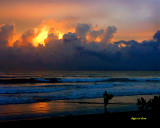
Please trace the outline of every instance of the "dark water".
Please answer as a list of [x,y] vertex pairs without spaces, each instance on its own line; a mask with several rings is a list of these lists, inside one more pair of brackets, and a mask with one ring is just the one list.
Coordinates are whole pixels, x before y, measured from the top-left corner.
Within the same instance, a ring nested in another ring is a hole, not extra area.
[[102,97],[105,90],[111,93],[115,96],[122,96],[139,95],[160,94],[160,72],[156,71],[135,71],[133,72],[125,71],[71,71],[45,71],[41,72],[16,72],[8,73],[0,72],[0,105],[9,104],[19,104],[34,103],[43,101],[62,100],[76,99],[93,98],[97,98]]

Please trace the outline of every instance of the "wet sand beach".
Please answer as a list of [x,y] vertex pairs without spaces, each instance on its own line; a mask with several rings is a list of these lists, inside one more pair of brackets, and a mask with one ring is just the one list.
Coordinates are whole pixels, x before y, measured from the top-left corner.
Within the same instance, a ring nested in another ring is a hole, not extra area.
[[41,126],[50,127],[53,125],[64,126],[64,124],[69,125],[67,124],[73,125],[77,125],[78,122],[78,125],[83,125],[88,123],[95,124],[99,124],[99,125],[107,123],[108,124],[109,124],[113,121],[126,121],[143,120],[157,120],[160,118],[153,117],[150,111],[145,112],[147,113],[142,113],[138,111],[129,111],[127,112],[116,112],[104,114],[97,114],[79,115],[75,116],[73,115],[62,117],[54,117],[46,118],[28,119],[23,120],[9,121],[2,122],[1,121],[0,126],[7,128],[8,127],[20,128],[24,127],[37,126]]
[[149,120],[151,119],[150,112],[144,113],[143,114],[138,111],[138,106],[136,105],[137,99],[138,98],[143,97],[148,100],[149,99],[154,97],[154,95],[138,95],[136,96],[124,96],[114,97],[110,102],[110,103],[107,108],[108,109],[108,113],[104,113],[104,109],[103,98],[86,99],[74,100],[67,100],[63,101],[63,100],[56,101],[42,102],[30,104],[24,104],[6,105],[5,108],[5,112],[2,108],[1,110],[0,117],[1,120],[0,125],[5,125],[6,127],[11,125],[16,126],[21,126],[24,124],[28,125],[30,124],[34,124],[38,123],[39,124],[43,124],[48,123],[46,124],[68,121],[93,120],[97,120],[101,121],[106,120]]

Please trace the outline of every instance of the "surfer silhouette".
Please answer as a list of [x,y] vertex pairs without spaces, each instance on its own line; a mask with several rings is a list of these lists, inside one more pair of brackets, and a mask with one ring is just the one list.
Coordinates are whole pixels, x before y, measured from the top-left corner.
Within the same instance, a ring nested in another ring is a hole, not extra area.
[[113,97],[113,95],[112,94],[108,94],[106,90],[103,96],[104,100],[104,103],[105,113],[108,113],[107,107],[108,103],[108,101],[112,99]]

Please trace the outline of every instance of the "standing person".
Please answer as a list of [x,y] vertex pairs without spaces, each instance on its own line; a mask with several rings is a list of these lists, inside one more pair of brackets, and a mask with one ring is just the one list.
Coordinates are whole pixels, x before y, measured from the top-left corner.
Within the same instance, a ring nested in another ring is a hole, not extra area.
[[109,112],[107,110],[108,98],[108,94],[106,90],[103,96],[104,97],[104,101],[105,113]]
[[113,98],[113,95],[112,94],[108,94],[106,90],[103,96],[104,97],[104,101],[105,113],[108,113],[107,107],[108,103],[109,100]]

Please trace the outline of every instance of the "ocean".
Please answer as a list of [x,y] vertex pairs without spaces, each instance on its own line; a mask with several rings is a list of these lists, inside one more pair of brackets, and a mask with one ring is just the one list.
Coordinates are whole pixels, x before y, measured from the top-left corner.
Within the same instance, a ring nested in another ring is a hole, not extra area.
[[13,104],[26,104],[40,102],[44,102],[58,100],[64,100],[83,99],[99,98],[103,97],[104,90],[106,91],[114,96],[114,97],[119,96],[145,95],[160,94],[160,71],[42,71],[40,72],[36,71],[34,72],[10,72],[8,73],[0,72],[0,105]]

